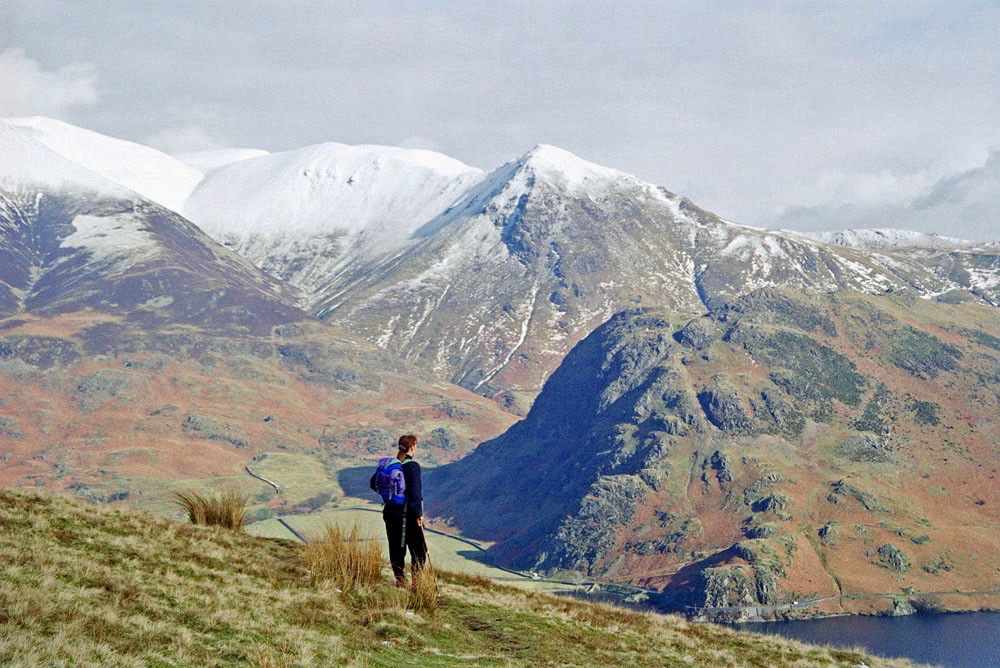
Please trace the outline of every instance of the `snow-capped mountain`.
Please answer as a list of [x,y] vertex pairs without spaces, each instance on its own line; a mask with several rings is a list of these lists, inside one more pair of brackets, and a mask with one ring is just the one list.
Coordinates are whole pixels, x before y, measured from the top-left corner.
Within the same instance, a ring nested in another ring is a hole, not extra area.
[[202,177],[200,171],[160,151],[135,143],[113,138],[60,121],[44,117],[2,119],[9,125],[20,129],[37,141],[68,160],[80,165],[112,182],[134,191],[174,212],[180,212],[184,202]]
[[556,147],[540,146],[486,176],[448,210],[418,228],[403,251],[332,277],[315,294],[313,312],[339,323],[461,385],[491,396],[498,395],[523,411],[550,372],[577,341],[618,310],[640,304],[661,304],[678,313],[697,314],[756,288],[779,285],[817,292],[851,289],[875,292],[909,287],[929,296],[960,286],[957,280],[938,276],[909,259],[828,245],[793,233],[742,226],[727,222],[662,188],[622,172],[594,165]]
[[302,318],[292,305],[297,295],[295,289],[261,272],[245,259],[219,246],[198,228],[171,211],[59,155],[35,139],[35,132],[0,122],[0,305],[0,316],[29,311],[46,315],[88,309],[146,317],[150,322],[171,321],[251,328],[268,327],[269,322]]
[[[485,398],[435,380],[373,344],[314,318],[296,306],[299,291],[222,246],[180,215],[55,153],[19,127],[0,123],[0,458],[1,484],[43,486],[103,501],[146,495],[165,495],[173,480],[234,474],[260,453],[280,448],[314,447],[320,434],[326,451],[361,457],[391,441],[377,436],[396,426],[401,411],[411,411],[408,423],[428,436],[425,442],[438,461],[450,460],[509,425],[513,417]],[[444,430],[437,419],[443,410],[462,415]]]
[[[177,174],[176,164],[204,175],[179,209],[213,238],[248,259],[259,268],[302,289],[300,304],[313,314],[349,328],[442,377],[525,410],[542,383],[574,343],[618,310],[640,304],[664,305],[680,313],[696,314],[757,288],[780,285],[819,293],[849,288],[873,293],[906,288],[928,297],[1000,302],[1000,253],[994,245],[965,245],[962,241],[898,231],[856,231],[815,237],[739,225],[718,218],[682,197],[623,172],[591,163],[557,147],[542,145],[487,174],[433,151],[329,143],[273,154],[253,149],[213,151],[183,156],[190,166],[153,151],[161,173]],[[68,126],[35,120],[27,128],[56,127],[45,134],[68,158],[96,164],[83,145],[87,140],[110,156],[118,141]],[[125,142],[118,181],[140,189],[181,181],[145,179],[139,147]],[[95,162],[107,171],[110,159]]]
[[215,238],[268,271],[303,288],[308,296],[315,294],[318,286],[354,265],[362,265],[376,256],[390,255],[408,242],[416,229],[442,212],[483,175],[481,171],[436,152],[377,146],[350,146],[328,142],[297,150],[240,160],[211,171],[186,202],[183,213]]

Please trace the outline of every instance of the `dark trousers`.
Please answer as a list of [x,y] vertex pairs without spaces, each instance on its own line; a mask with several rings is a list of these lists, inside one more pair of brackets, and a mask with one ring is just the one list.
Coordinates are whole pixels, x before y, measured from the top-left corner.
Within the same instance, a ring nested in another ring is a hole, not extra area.
[[417,517],[409,513],[405,514],[405,538],[403,534],[404,524],[404,514],[383,514],[389,546],[389,558],[394,575],[397,579],[405,577],[405,558],[408,547],[410,553],[412,570],[416,572],[424,565],[426,558],[425,540],[422,527],[417,524]]

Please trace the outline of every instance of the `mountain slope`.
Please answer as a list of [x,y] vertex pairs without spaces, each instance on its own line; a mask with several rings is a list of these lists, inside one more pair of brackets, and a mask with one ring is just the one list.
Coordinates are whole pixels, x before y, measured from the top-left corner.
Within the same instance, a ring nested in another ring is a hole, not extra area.
[[117,139],[46,117],[28,117],[24,118],[5,118],[2,122],[20,129],[55,153],[109,180],[133,191],[175,212],[180,212],[184,202],[202,177],[202,172],[157,150],[135,143]]
[[877,252],[890,251],[893,257],[915,265],[922,266],[952,286],[945,299],[966,299],[970,294],[994,305],[1000,304],[1000,242],[976,242],[899,229],[859,229],[808,234],[811,238],[840,246]]
[[424,374],[369,343],[320,322],[295,306],[298,290],[259,271],[245,259],[220,246],[182,217],[55,154],[18,128],[0,124],[0,441],[2,445],[0,484],[71,488],[90,498],[109,500],[146,493],[162,495],[177,478],[238,475],[255,454],[268,450],[321,448],[336,456],[365,456],[391,446],[394,432],[405,426],[439,436],[426,439],[431,459],[451,460],[475,443],[509,425],[512,418],[486,400],[458,388],[431,382]]
[[430,473],[427,485],[438,492],[431,513],[449,518],[469,535],[498,543],[491,550],[501,562],[525,568],[571,571],[665,589],[674,604],[736,609],[828,597],[820,608],[830,612],[859,611],[864,602],[838,598],[847,594],[994,590],[1000,529],[995,516],[1000,397],[1000,314],[992,307],[971,304],[945,305],[908,297],[874,297],[853,293],[817,298],[760,289],[687,323],[662,308],[619,313],[576,346],[549,380],[525,420],[456,463]]
[[406,594],[391,587],[388,573],[381,585],[345,593],[309,576],[300,544],[257,538],[239,532],[192,526],[134,512],[111,511],[50,495],[0,492],[0,663],[11,668],[45,665],[135,666],[162,665],[210,667],[239,665],[506,666],[676,665],[787,666],[820,665],[841,667],[904,668],[910,662],[869,656],[858,651],[817,647],[769,636],[742,633],[711,625],[694,625],[672,616],[642,614],[494,585],[485,579],[439,573],[440,596],[434,613],[407,611]]

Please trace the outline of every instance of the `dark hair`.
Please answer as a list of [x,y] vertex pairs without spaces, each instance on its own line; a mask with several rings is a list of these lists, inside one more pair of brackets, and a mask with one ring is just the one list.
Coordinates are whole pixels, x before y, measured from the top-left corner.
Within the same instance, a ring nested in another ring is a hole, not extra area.
[[398,441],[399,449],[400,451],[407,452],[411,451],[417,442],[417,437],[411,434],[407,434],[400,437]]

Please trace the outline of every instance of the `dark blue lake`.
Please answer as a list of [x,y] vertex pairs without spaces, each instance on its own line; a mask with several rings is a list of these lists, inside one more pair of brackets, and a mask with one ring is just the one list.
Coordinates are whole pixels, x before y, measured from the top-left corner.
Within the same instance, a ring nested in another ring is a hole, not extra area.
[[951,668],[1000,668],[1000,613],[964,613],[960,614],[921,614],[902,617],[839,617],[811,620],[783,622],[733,624],[735,628],[761,633],[770,633],[818,644],[864,647],[871,653],[886,657],[903,657],[917,662],[934,664]]

